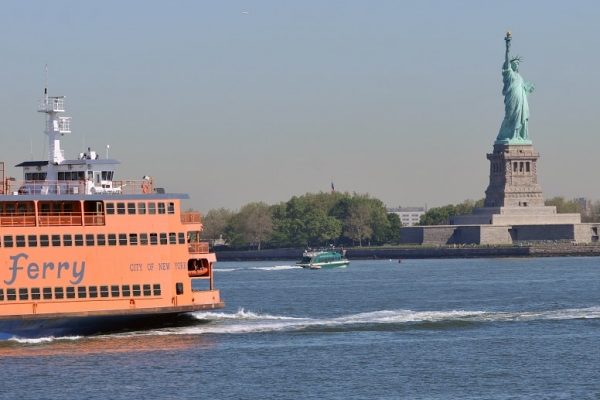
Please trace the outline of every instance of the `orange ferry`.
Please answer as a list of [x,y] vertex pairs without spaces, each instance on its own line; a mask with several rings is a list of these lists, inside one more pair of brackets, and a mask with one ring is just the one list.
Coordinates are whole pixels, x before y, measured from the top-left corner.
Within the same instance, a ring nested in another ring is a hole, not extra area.
[[70,132],[71,118],[64,116],[64,97],[49,97],[46,90],[39,111],[46,114],[46,134],[48,138],[48,161],[25,161],[16,166],[23,168],[23,182],[4,175],[4,163],[0,163],[0,282],[0,337],[22,336],[29,337],[100,332],[109,327],[126,327],[141,321],[160,321],[192,311],[224,307],[218,290],[214,288],[213,265],[216,261],[215,254],[210,252],[208,243],[200,241],[202,226],[200,213],[180,210],[180,201],[189,197],[185,194],[165,193],[164,189],[156,187],[149,176],[137,181],[114,181],[115,168],[119,162],[108,158],[104,158],[90,149],[73,160],[64,159],[59,139]]

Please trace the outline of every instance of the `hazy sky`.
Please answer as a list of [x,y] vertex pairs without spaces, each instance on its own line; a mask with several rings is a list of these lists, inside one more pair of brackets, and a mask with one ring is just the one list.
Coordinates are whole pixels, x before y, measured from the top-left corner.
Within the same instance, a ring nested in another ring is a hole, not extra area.
[[600,1],[279,1],[0,1],[1,160],[6,161],[10,175],[21,174],[12,166],[25,159],[45,159],[44,117],[35,111],[44,86],[44,65],[48,63],[50,95],[66,95],[68,115],[73,116],[72,133],[62,142],[69,159],[90,145],[103,155],[110,143],[110,157],[122,161],[119,178],[139,179],[148,174],[172,192],[189,192],[192,206],[203,211],[219,207],[235,209],[251,201],[279,202],[307,192],[328,191],[332,180],[339,191],[369,193],[390,205],[439,205],[483,197],[488,180],[486,152],[490,152],[503,116],[501,65],[503,61],[505,31],[513,31],[512,51],[524,57],[519,72],[537,88],[530,98],[530,135],[541,156],[538,172],[546,197],[558,195],[600,198],[600,142],[598,129],[600,82]]

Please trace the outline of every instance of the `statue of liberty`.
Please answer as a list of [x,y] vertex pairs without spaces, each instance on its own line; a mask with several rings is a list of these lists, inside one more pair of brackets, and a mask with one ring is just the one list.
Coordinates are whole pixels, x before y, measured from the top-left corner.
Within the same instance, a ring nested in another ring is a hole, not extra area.
[[521,76],[518,71],[519,63],[523,60],[518,56],[510,58],[510,53],[511,33],[507,32],[505,39],[506,45],[505,59],[502,70],[503,80],[503,88],[502,93],[504,97],[505,113],[503,121],[495,143],[514,144],[531,144],[528,134],[528,128],[529,110],[527,96],[534,91],[534,86],[531,82],[526,82]]

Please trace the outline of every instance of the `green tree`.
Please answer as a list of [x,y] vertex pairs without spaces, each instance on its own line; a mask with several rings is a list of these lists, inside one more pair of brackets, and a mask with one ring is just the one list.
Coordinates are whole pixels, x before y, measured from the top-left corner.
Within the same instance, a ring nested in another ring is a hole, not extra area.
[[388,243],[396,244],[400,242],[400,235],[402,224],[399,215],[394,213],[388,213],[387,216],[389,224],[389,234],[387,240]]
[[580,207],[578,203],[573,200],[566,200],[563,196],[558,196],[546,200],[545,203],[546,206],[556,206],[558,213],[579,213],[583,211]]
[[223,208],[209,210],[203,219],[203,236],[208,239],[217,239],[221,236],[227,240],[227,228],[235,213],[233,211]]
[[236,244],[244,244],[255,245],[259,251],[263,244],[270,236],[273,230],[273,224],[270,206],[262,202],[256,202],[247,204],[241,208],[239,212],[231,220],[231,225],[230,233],[233,239]]
[[419,225],[446,225],[450,223],[450,217],[457,215],[463,215],[472,213],[473,209],[478,207],[482,207],[484,203],[484,199],[477,200],[479,201],[467,200],[455,205],[451,204],[439,207],[430,208],[426,213],[421,216]]
[[308,244],[310,246],[319,246],[334,241],[339,238],[342,231],[342,223],[334,217],[327,215],[323,209],[315,208],[308,211],[304,216],[304,224],[306,232]]
[[362,248],[362,241],[371,237],[373,232],[370,223],[371,211],[369,205],[365,202],[358,201],[351,203],[348,209],[348,214],[344,222],[344,235],[351,239],[355,243],[357,242]]

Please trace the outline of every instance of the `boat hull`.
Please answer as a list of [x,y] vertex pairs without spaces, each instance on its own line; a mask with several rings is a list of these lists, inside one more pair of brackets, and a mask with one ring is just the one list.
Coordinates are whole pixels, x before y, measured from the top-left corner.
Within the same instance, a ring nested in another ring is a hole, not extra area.
[[343,260],[345,261],[328,262],[318,263],[301,263],[295,264],[298,266],[309,269],[313,269],[334,268],[344,268],[348,266],[349,262],[348,260]]
[[208,304],[129,311],[100,313],[66,313],[46,315],[14,316],[0,317],[0,339],[8,339],[13,337],[24,338],[57,337],[67,336],[90,335],[127,330],[133,330],[165,327],[190,320],[189,312],[223,308],[225,303],[220,303]]

